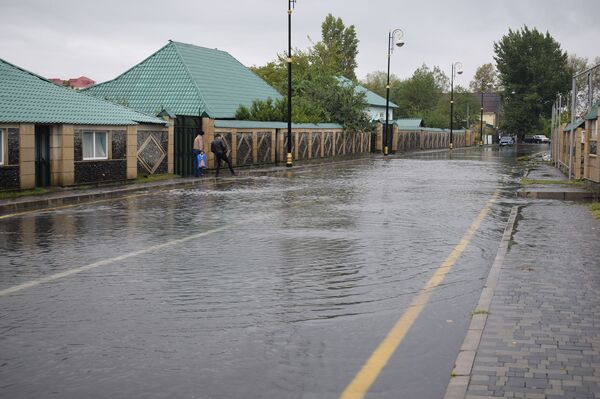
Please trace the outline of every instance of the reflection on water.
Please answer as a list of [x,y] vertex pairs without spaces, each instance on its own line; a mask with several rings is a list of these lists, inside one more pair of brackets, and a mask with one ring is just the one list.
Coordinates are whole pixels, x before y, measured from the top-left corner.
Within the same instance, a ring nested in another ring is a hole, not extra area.
[[[475,257],[487,256],[500,235],[513,194],[522,170],[513,163],[517,153],[489,148],[482,152],[429,153],[408,158],[374,158],[293,172],[292,176],[259,177],[220,182],[197,189],[157,192],[147,196],[24,216],[0,221],[0,289],[44,276],[226,226],[230,227],[181,244],[176,244],[2,298],[0,315],[1,397],[38,397],[50,386],[62,397],[95,397],[89,392],[103,392],[97,397],[206,397],[202,393],[217,392],[216,397],[294,397],[299,382],[281,374],[268,375],[267,369],[292,370],[298,378],[309,369],[318,369],[318,360],[327,350],[310,340],[292,339],[299,329],[321,322],[335,329],[339,324],[404,308],[451,250],[494,191],[500,187],[504,195],[471,245]],[[442,299],[464,294],[453,286],[470,278],[459,269],[456,279],[442,286]],[[229,378],[241,375],[244,381],[262,381],[263,387],[249,390],[260,396],[245,396],[247,387],[229,383]],[[297,356],[311,354],[305,364],[288,358],[291,340]]]

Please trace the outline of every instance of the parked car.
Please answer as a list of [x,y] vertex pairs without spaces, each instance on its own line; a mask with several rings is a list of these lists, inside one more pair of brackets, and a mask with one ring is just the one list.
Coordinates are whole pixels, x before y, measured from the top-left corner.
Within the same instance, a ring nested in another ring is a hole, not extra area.
[[513,146],[515,142],[513,137],[509,136],[504,136],[500,138],[499,143],[500,146]]
[[533,138],[535,143],[548,143],[550,142],[549,138],[548,138],[544,135],[534,135]]

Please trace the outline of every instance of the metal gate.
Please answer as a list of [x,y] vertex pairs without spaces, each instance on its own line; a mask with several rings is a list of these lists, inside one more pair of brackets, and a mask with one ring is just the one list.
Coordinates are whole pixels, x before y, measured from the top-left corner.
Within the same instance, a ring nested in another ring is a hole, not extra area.
[[175,120],[174,131],[174,173],[183,176],[194,175],[193,166],[193,156],[192,152],[193,144],[196,134],[201,128],[201,118],[197,117],[177,116]]
[[36,187],[46,187],[50,185],[50,126],[39,126],[35,125],[35,183]]

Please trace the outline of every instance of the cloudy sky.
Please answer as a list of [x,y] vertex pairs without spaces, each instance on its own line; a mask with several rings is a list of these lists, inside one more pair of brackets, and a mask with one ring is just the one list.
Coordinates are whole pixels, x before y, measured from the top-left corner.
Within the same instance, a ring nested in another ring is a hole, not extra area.
[[[287,0],[172,0],[168,1],[148,0],[0,0],[0,58],[46,77],[70,78],[85,75],[99,82],[112,79],[165,45],[169,39],[227,51],[247,66],[265,64],[287,48]],[[590,58],[600,56],[600,23],[600,0],[416,0],[298,0],[293,14],[292,29],[293,46],[302,49],[319,40],[321,23],[328,13],[341,17],[346,25],[355,25],[359,41],[357,76],[362,79],[367,73],[386,69],[387,37],[389,29],[400,28],[405,32],[406,45],[393,53],[391,72],[406,79],[421,64],[438,65],[449,75],[452,61],[462,61],[465,73],[457,79],[457,84],[468,85],[477,67],[493,60],[493,42],[498,40],[511,29],[518,29],[526,25],[551,34],[567,52]]]

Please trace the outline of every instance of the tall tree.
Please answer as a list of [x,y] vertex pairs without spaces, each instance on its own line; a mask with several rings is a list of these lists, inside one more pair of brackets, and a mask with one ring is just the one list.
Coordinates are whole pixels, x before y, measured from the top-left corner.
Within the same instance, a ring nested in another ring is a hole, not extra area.
[[[371,91],[385,98],[386,94],[387,73],[383,71],[376,71],[368,74],[367,75],[364,81],[361,82],[362,85]],[[401,81],[396,75],[392,74],[390,76],[390,85],[392,91]]]
[[543,125],[542,120],[550,117],[552,105],[557,93],[564,93],[569,90],[570,82],[570,71],[567,54],[561,50],[560,44],[553,39],[548,32],[544,34],[526,26],[522,29],[517,31],[509,30],[508,34],[503,36],[500,41],[494,43],[495,59],[499,75],[500,84],[504,87],[505,94],[511,93],[510,98],[504,97],[504,117],[501,123],[501,128],[506,131],[517,133],[522,137],[527,133],[532,133],[541,129]]
[[470,83],[469,87],[472,92],[496,92],[498,84],[498,79],[497,72],[494,67],[491,63],[487,63],[480,66],[476,71],[473,79]]
[[324,64],[337,75],[343,76],[352,80],[356,80],[355,69],[357,65],[356,58],[358,51],[358,41],[354,25],[346,27],[341,18],[335,18],[332,14],[328,14],[323,23],[321,31],[322,35],[322,40],[315,44],[312,51],[316,59]]
[[399,116],[404,117],[423,117],[424,114],[434,109],[446,88],[448,79],[437,66],[432,70],[424,64],[416,70],[410,78],[402,82],[391,90],[391,98],[399,107]]

